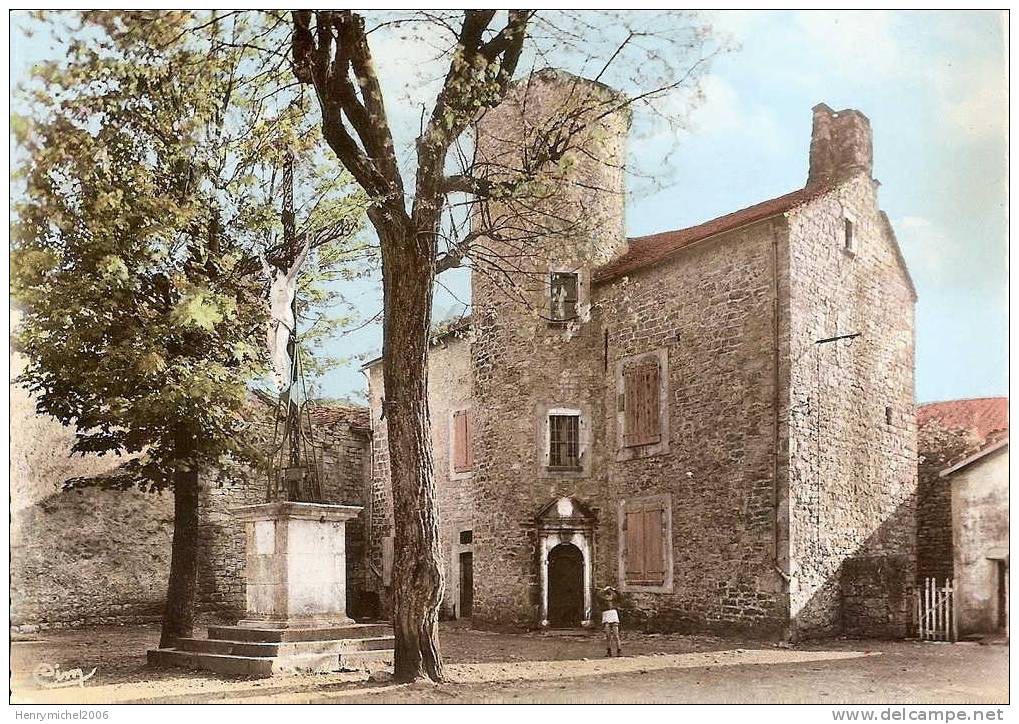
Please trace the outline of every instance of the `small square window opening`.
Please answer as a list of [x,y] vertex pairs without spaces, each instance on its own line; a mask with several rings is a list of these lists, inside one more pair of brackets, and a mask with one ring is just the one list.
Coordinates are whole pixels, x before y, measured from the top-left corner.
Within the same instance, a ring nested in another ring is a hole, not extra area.
[[553,272],[550,276],[550,293],[551,303],[550,316],[553,321],[562,322],[574,319],[577,315],[579,280],[577,273],[567,272]]
[[473,543],[473,534],[472,530],[465,530],[459,532],[459,540],[460,544],[465,545]]

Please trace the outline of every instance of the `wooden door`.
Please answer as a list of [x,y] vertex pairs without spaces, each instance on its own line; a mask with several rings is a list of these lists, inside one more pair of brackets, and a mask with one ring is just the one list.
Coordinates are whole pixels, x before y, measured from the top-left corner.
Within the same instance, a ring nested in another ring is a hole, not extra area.
[[460,585],[459,596],[460,600],[459,613],[459,618],[471,618],[473,605],[473,552],[464,552],[460,554]]

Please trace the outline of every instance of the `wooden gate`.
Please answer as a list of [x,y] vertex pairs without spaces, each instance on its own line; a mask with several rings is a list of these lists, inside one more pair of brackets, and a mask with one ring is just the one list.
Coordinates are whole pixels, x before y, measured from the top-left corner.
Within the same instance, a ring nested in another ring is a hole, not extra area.
[[926,577],[916,593],[916,616],[919,639],[927,641],[953,641],[957,640],[956,619],[953,579],[946,578],[943,585],[939,585],[936,578]]

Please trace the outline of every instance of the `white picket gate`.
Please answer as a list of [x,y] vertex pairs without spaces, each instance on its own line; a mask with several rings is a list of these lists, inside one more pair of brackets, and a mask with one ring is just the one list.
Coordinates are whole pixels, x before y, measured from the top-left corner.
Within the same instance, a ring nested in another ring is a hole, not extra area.
[[919,639],[927,641],[949,641],[953,642],[957,639],[956,620],[953,579],[946,578],[944,584],[939,586],[936,578],[929,577],[924,579],[922,586],[916,592],[916,617]]

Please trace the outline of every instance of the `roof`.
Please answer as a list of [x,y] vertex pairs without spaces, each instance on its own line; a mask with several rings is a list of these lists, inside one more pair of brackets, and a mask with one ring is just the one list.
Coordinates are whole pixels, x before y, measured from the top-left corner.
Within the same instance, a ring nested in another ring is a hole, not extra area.
[[[447,320],[438,324],[433,331],[430,340],[430,345],[433,346],[438,344],[451,337],[456,338],[461,338],[465,333],[471,329],[472,321],[471,314],[467,314],[458,318]],[[379,355],[364,362],[361,366],[360,370],[366,370],[374,366],[383,360],[383,356]]]
[[993,453],[1006,449],[1008,446],[1008,439],[1007,435],[1001,438],[996,438],[987,442],[986,444],[975,452],[943,470],[939,473],[939,477],[945,478],[962,469],[985,458]]
[[353,427],[368,428],[370,424],[368,407],[343,403],[325,402],[315,402],[310,409],[310,414],[314,425],[331,425],[341,423],[348,423]]
[[988,397],[986,398],[962,399],[930,403],[920,406],[917,411],[917,422],[920,427],[935,422],[946,428],[956,428],[970,430],[982,440],[989,438],[993,433],[1008,430],[1008,397]]
[[596,270],[594,276],[597,282],[610,280],[660,260],[699,241],[787,212],[798,206],[816,198],[831,190],[830,186],[804,188],[716,218],[696,226],[647,236],[628,239],[628,248],[625,253]]

